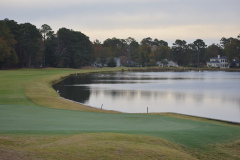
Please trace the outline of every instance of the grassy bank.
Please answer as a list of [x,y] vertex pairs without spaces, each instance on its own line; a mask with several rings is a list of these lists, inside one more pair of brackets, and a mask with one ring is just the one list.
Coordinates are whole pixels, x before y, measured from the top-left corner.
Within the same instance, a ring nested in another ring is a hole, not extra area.
[[240,127],[237,125],[230,125],[219,122],[212,121],[171,114],[124,114],[111,111],[106,111],[94,108],[86,107],[82,105],[59,98],[59,95],[51,87],[51,83],[70,74],[106,71],[122,70],[123,68],[98,69],[83,69],[79,70],[69,69],[50,69],[32,70],[26,69],[20,70],[0,71],[0,159],[80,159],[116,159],[240,159]]
[[0,77],[1,81],[0,86],[0,104],[12,104],[34,106],[43,106],[52,108],[56,108],[74,110],[86,111],[105,112],[112,112],[110,111],[104,111],[97,109],[88,107],[71,102],[61,99],[59,95],[56,92],[51,86],[54,82],[63,78],[70,74],[81,73],[93,72],[106,71],[120,71],[120,68],[112,68],[96,69],[98,68],[90,69],[83,69],[79,70],[73,69],[54,69],[51,68],[47,69],[31,69],[9,70],[10,71],[4,70],[0,70]]
[[151,72],[155,72],[172,71],[180,72],[193,71],[219,71],[236,72],[240,72],[240,69],[238,68],[210,68],[206,67],[202,68],[190,67],[146,67],[140,68],[142,67],[138,67],[136,68],[130,68],[127,70],[131,71],[140,72],[144,71]]

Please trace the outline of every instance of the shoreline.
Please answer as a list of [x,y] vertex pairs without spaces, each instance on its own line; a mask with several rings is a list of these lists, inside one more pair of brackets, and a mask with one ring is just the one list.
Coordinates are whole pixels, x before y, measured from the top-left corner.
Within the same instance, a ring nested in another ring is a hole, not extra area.
[[[203,119],[209,121],[213,121],[217,122],[230,124],[233,125],[240,125],[240,122],[239,122],[224,120],[213,118],[198,116],[185,114],[172,112],[158,112],[140,113],[130,113],[118,111],[112,110],[101,109],[100,107],[89,106],[79,102],[69,99],[67,99],[59,95],[60,96],[59,98],[66,100],[70,102],[72,102],[83,106],[91,108],[108,112],[109,111],[117,113],[135,114],[150,114],[165,115],[165,116],[169,114],[173,114],[178,116],[172,116],[175,117],[183,116],[181,117],[187,116],[189,117]],[[159,69],[161,73],[161,71],[165,71],[164,68],[160,67],[156,68],[146,68],[148,67],[140,69],[141,70],[147,72],[158,69]],[[75,74],[87,74],[92,73],[109,72],[116,72],[116,70],[114,71],[103,71],[100,70],[95,72],[75,73],[72,73]],[[71,75],[73,75],[71,74],[68,75],[63,77],[60,78],[62,79],[55,80],[50,84],[52,85],[58,82]],[[121,69],[122,73],[124,71],[129,72],[134,71],[132,72],[137,72],[140,70],[132,70],[128,68],[128,70]],[[219,70],[213,69],[215,70],[206,70],[202,69],[201,71],[226,71],[226,70]],[[196,71],[197,73],[197,70],[188,69],[184,69],[184,71]],[[170,69],[166,71],[171,71],[172,68],[167,67]],[[183,69],[180,69],[180,73],[182,70]],[[179,71],[178,69],[175,71]],[[239,69],[238,72],[240,71]],[[233,71],[232,69],[231,71]]]
[[184,67],[141,67],[135,68],[135,67],[133,68],[128,68],[128,71],[139,72],[137,71],[153,72],[162,72],[166,71],[179,72],[196,71],[196,72],[199,71],[218,71],[235,72],[240,72],[240,68],[221,68],[223,69],[219,68],[200,68]]

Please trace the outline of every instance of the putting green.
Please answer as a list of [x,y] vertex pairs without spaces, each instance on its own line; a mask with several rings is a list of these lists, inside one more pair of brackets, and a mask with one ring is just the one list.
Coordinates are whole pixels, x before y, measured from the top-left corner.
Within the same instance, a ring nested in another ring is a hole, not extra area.
[[88,133],[105,132],[122,133],[146,135],[163,138],[190,147],[200,147],[204,145],[220,143],[227,141],[235,140],[240,138],[240,127],[229,126],[225,125],[220,125],[207,122],[203,122],[188,120],[174,118],[158,115],[136,114],[104,113],[100,113],[76,111],[58,109],[54,109],[36,106],[8,105],[0,105],[0,133],[5,134],[13,134],[17,133],[32,134],[65,134]]

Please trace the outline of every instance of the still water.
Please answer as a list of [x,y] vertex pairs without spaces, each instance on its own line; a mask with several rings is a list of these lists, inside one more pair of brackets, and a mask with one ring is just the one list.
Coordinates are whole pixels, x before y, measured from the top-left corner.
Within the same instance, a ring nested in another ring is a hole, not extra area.
[[148,108],[148,112],[171,112],[197,116],[231,121],[240,122],[240,72],[206,71],[202,72],[125,72],[103,73],[98,73],[75,75],[70,76],[53,87],[59,91],[61,96],[84,104],[90,106],[109,110],[113,110],[130,113],[146,113]]

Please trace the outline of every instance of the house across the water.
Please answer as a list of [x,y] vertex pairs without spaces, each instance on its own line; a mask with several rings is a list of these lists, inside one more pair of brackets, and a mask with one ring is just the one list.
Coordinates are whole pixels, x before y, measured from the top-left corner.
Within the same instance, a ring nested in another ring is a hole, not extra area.
[[216,57],[210,58],[210,62],[207,62],[207,67],[215,67],[224,68],[228,68],[230,64],[229,65],[227,56],[222,56],[221,58],[219,54],[218,57]]
[[178,67],[178,64],[172,61],[168,61],[167,59],[164,59],[161,61],[156,62],[157,67],[158,66],[167,67]]

